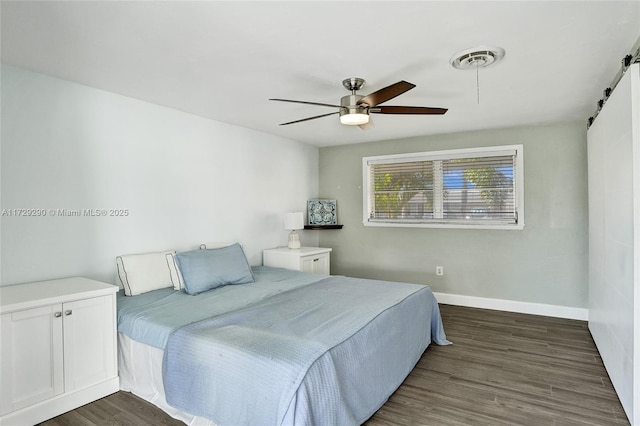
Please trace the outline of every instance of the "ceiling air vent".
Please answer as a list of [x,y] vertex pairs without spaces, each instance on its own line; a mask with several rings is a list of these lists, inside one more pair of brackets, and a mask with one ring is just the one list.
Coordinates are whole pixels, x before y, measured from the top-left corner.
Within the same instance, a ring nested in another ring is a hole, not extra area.
[[460,69],[474,69],[486,67],[498,61],[504,57],[505,53],[504,49],[497,47],[485,47],[480,47],[469,49],[462,51],[453,56],[450,60],[451,65],[455,68]]

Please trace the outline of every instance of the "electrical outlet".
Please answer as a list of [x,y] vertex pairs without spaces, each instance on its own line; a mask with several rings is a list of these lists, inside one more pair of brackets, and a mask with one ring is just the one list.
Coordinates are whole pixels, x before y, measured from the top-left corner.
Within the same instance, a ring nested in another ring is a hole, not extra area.
[[443,276],[444,274],[444,270],[443,266],[436,266],[436,275],[439,276]]

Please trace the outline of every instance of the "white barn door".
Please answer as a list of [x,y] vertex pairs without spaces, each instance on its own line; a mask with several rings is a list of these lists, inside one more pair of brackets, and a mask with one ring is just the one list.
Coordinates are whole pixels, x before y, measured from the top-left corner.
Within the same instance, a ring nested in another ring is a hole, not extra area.
[[640,64],[633,64],[625,73],[588,132],[589,226],[589,327],[607,370],[627,415],[632,425],[640,425]]

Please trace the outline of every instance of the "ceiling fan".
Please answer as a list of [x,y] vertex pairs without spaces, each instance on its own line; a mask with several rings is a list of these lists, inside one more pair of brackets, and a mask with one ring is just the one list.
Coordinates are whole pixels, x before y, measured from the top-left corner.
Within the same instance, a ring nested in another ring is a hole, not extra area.
[[287,125],[311,120],[336,114],[340,114],[340,122],[345,125],[359,126],[362,130],[372,126],[369,114],[401,114],[424,115],[440,115],[447,112],[447,108],[440,108],[409,106],[379,106],[383,103],[417,87],[413,84],[405,81],[401,81],[364,96],[355,94],[365,85],[365,80],[361,78],[350,78],[343,80],[342,85],[352,93],[342,97],[339,105],[315,102],[273,98],[268,100],[314,105],[337,108],[337,111],[279,124]]

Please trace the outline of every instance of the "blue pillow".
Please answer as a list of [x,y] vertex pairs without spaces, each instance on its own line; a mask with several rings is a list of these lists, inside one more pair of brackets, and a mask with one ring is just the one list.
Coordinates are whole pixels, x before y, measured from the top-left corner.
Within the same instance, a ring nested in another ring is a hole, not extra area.
[[179,253],[175,255],[183,278],[185,290],[188,294],[193,295],[229,284],[239,284],[255,282],[255,278],[241,246],[237,243],[226,247],[214,249],[202,249]]

